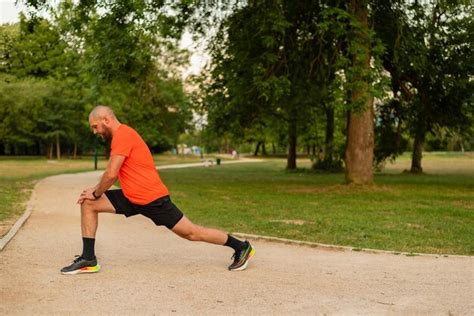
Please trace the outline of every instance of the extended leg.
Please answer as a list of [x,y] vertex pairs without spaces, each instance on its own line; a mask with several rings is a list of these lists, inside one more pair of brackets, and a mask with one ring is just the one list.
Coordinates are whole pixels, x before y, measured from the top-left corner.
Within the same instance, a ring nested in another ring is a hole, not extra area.
[[185,239],[192,241],[202,241],[219,245],[224,245],[228,238],[227,234],[219,230],[200,226],[194,224],[187,218],[184,216],[172,229],[173,232]]
[[182,237],[191,241],[202,241],[219,245],[229,246],[235,250],[234,257],[233,255],[234,261],[228,268],[232,271],[244,270],[247,267],[249,259],[254,255],[255,251],[254,249],[248,241],[243,242],[219,230],[215,229],[202,227],[194,224],[184,216],[172,229],[173,232]]

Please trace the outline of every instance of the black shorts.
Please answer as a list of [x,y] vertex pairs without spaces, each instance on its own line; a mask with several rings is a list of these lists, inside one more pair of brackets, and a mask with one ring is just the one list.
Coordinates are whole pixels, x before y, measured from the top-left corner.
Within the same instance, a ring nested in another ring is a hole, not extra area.
[[138,205],[133,203],[126,198],[121,189],[107,190],[105,194],[115,208],[117,214],[121,214],[128,217],[140,214],[149,218],[158,226],[163,225],[170,229],[172,229],[181,219],[184,215],[171,201],[169,196],[162,197],[145,205]]

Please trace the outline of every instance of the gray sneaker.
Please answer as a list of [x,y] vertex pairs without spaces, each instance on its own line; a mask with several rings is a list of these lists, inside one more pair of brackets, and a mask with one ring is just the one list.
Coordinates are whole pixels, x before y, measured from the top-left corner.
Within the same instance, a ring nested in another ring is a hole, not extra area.
[[76,257],[72,263],[72,264],[61,269],[61,273],[63,274],[67,274],[74,275],[72,274],[90,273],[94,273],[99,271],[100,270],[100,266],[97,262],[96,257],[92,260],[87,260],[81,256],[76,256]]
[[247,246],[243,249],[235,252],[232,258],[235,261],[227,268],[231,271],[241,271],[246,269],[249,261],[253,256],[255,254],[255,250],[252,246],[248,241],[245,241],[246,245]]

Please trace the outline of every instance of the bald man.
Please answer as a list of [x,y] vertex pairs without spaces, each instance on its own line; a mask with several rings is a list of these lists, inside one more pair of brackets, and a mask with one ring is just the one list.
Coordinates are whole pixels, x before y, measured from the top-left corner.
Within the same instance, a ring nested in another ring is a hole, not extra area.
[[[227,268],[231,271],[238,271],[246,269],[248,262],[256,251],[248,241],[241,241],[219,230],[199,226],[192,223],[171,201],[168,190],[161,180],[155,167],[152,155],[148,147],[138,133],[132,128],[119,122],[112,109],[106,106],[96,106],[89,115],[89,123],[93,133],[98,135],[105,139],[111,139],[111,156],[106,169],[97,185],[83,190],[77,202],[81,208],[81,224],[83,244],[83,250],[82,255],[75,258],[72,264],[61,269],[61,273],[66,274],[92,273],[101,270],[95,255],[95,237],[98,225],[98,214],[102,212],[121,214],[128,217],[140,214],[149,218],[158,226],[165,226],[176,234],[190,241],[201,241],[231,247],[235,251],[232,264]],[[121,182],[121,189],[109,189],[117,179]]]

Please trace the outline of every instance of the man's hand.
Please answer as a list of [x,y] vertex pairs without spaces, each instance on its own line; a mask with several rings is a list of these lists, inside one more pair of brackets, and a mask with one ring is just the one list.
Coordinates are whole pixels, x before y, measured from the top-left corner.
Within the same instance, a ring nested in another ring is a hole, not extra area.
[[77,204],[81,204],[87,199],[91,200],[95,200],[96,199],[93,195],[94,190],[95,192],[96,187],[91,187],[93,188],[88,188],[82,191],[79,198],[77,202]]
[[92,193],[96,190],[96,196],[103,194],[106,190],[112,186],[117,179],[121,167],[126,157],[119,155],[112,155],[110,159],[106,169],[99,183],[94,187],[85,189],[81,194],[76,204],[82,204],[86,199],[93,200],[97,200]]

